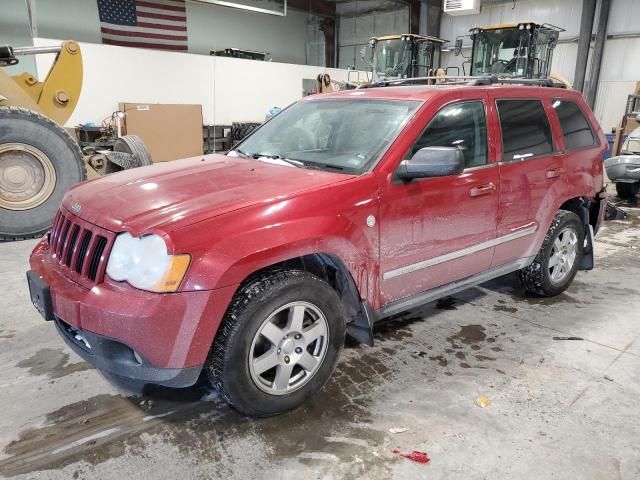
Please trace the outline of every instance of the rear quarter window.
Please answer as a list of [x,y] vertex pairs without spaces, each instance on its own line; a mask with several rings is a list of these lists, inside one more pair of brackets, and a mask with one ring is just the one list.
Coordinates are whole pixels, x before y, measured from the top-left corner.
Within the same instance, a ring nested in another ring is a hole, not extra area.
[[552,105],[558,117],[564,137],[565,147],[566,150],[577,150],[597,145],[597,138],[585,116],[576,102],[568,100],[555,99]]
[[552,153],[553,149],[553,140],[549,121],[541,101],[525,99],[511,99],[507,100],[497,100],[497,106],[501,129],[503,152],[503,161],[509,161],[520,160]]

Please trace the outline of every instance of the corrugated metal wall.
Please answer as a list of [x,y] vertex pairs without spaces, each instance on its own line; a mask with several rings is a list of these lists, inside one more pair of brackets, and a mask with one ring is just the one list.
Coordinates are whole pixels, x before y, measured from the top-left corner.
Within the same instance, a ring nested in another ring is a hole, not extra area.
[[[338,68],[353,68],[357,70],[370,71],[369,67],[371,51],[368,44],[369,39],[374,36],[407,33],[409,29],[409,12],[408,7],[401,7],[396,10],[372,13],[356,16],[340,17],[338,35]],[[360,56],[364,47],[364,61]]]
[[[548,22],[559,26],[567,30],[560,35],[561,43],[555,49],[552,70],[573,82],[577,48],[582,4],[582,0],[565,0],[561,2],[553,0],[518,0],[515,4],[511,1],[503,3],[485,3],[480,14],[476,15],[455,17],[443,14],[441,29],[442,37],[451,40],[451,47],[457,36],[467,35],[470,28],[477,26],[524,21]],[[609,131],[618,124],[624,111],[627,95],[633,92],[636,82],[640,80],[640,38],[608,39],[605,48],[595,112],[604,130]],[[640,32],[640,0],[613,0],[608,29],[609,34],[632,34]],[[451,52],[443,56],[444,66],[460,66],[463,59],[455,56]],[[467,49],[463,52],[468,56],[471,50]],[[468,37],[464,43],[470,45]]]

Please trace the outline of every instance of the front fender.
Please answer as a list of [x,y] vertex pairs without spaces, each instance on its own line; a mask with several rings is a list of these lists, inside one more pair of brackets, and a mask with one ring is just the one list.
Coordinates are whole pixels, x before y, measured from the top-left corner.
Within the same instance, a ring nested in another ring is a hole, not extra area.
[[327,253],[337,256],[349,270],[362,297],[373,301],[379,266],[379,238],[377,221],[373,227],[367,225],[368,216],[378,217],[378,202],[372,195],[376,189],[359,188],[357,184],[349,188],[333,188],[233,212],[186,228],[171,234],[173,242],[180,251],[192,253],[192,262],[182,286],[183,291],[215,289],[238,284],[256,271],[290,259],[316,253]]

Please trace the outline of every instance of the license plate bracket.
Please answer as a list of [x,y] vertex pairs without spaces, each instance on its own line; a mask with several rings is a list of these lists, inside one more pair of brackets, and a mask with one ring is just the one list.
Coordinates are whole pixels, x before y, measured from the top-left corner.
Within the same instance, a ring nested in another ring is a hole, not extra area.
[[27,271],[27,278],[31,300],[33,305],[43,317],[46,321],[50,321],[54,320],[53,310],[50,289],[46,282],[33,271]]

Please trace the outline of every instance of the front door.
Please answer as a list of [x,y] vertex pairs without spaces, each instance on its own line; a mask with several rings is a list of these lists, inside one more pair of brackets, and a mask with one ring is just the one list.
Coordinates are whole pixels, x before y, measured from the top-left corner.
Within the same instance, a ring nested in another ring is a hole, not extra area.
[[405,156],[409,158],[420,149],[428,146],[457,147],[463,151],[466,169],[461,174],[403,182],[391,179],[381,189],[380,255],[382,304],[415,294],[475,274],[490,267],[494,250],[491,241],[495,237],[499,179],[497,166],[489,154],[486,115],[485,98],[481,97],[454,102],[442,107],[429,122]]

